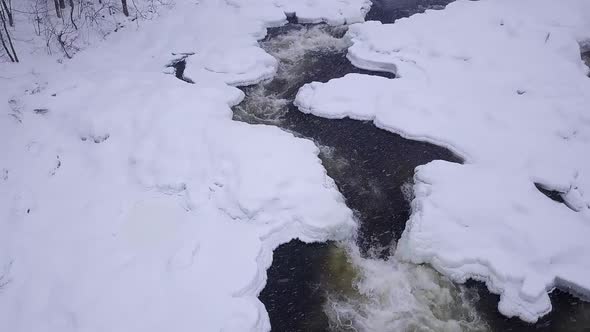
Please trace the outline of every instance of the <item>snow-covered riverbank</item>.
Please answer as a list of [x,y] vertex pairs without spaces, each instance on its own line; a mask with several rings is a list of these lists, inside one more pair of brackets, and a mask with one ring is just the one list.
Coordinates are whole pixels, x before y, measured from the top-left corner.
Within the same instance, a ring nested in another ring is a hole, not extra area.
[[[296,13],[301,22],[361,23],[371,3],[366,0],[281,0],[199,1],[177,0],[175,6],[154,20],[128,26],[63,62],[37,52],[21,52],[21,65],[0,63],[0,85],[2,153],[0,160],[0,330],[15,331],[241,331],[270,329],[267,311],[256,297],[264,286],[273,248],[296,237],[308,242],[350,238],[358,224],[318,158],[319,149],[311,142],[273,127],[233,122],[231,108],[245,97],[235,86],[254,83],[275,76],[279,62],[258,46],[268,27],[286,24],[286,14]],[[323,84],[314,83],[302,88],[298,100],[301,110],[323,116],[370,119],[384,129],[449,147],[466,158],[466,166],[439,161],[417,168],[413,214],[394,260],[388,262],[352,255],[365,278],[358,286],[370,302],[335,302],[335,312],[375,330],[387,326],[413,326],[415,319],[391,321],[402,303],[436,327],[459,328],[454,317],[430,313],[442,303],[455,305],[451,297],[429,298],[433,294],[447,294],[454,286],[429,269],[395,261],[426,262],[460,282],[472,276],[486,280],[492,291],[502,293],[501,312],[532,321],[551,309],[546,292],[554,286],[573,286],[578,292],[589,288],[588,244],[584,237],[589,233],[589,120],[586,109],[590,102],[587,69],[581,62],[578,44],[590,39],[590,9],[585,1],[460,1],[443,11],[417,15],[388,26],[374,22],[354,25],[348,34],[353,42],[348,58],[358,67],[396,72],[398,79],[352,75]],[[167,65],[186,56],[188,84],[173,77]],[[534,183],[559,192],[568,206],[552,201],[537,190]],[[327,37],[329,48],[343,48],[342,42],[311,28],[308,33]],[[19,35],[17,48],[31,51],[29,41]],[[379,321],[370,316],[386,308]],[[465,308],[469,319],[473,308]]]
[[[227,84],[240,85],[270,77],[276,69],[276,60],[260,50],[256,42],[266,34],[266,27],[286,23],[286,12],[297,12],[304,20],[337,23],[362,21],[368,1],[323,1],[316,6],[304,1],[178,1],[170,11],[136,29],[128,27],[62,63],[40,54],[22,56],[21,64],[0,64],[2,156],[0,164],[0,331],[217,331],[269,330],[268,314],[256,296],[263,287],[274,247],[295,237],[308,241],[347,238],[356,226],[351,213],[318,159],[316,145],[273,127],[249,125],[232,121],[230,107],[244,98],[241,91]],[[187,59],[194,84],[187,84],[162,72],[181,53],[196,53]]]
[[[460,161],[446,149],[431,144],[409,140],[375,127],[370,123],[347,119],[326,119],[299,112],[292,104],[298,89],[307,82],[324,81],[350,73],[393,76],[382,73],[365,71],[352,66],[346,58],[346,50],[351,45],[342,28],[323,25],[305,25],[292,23],[286,26],[270,29],[267,37],[260,43],[264,50],[279,60],[278,72],[272,80],[242,89],[246,95],[244,101],[233,108],[234,119],[254,124],[272,124],[313,141],[320,147],[322,162],[330,177],[334,179],[348,206],[355,211],[358,227],[355,236],[349,240],[326,244],[306,244],[299,241],[292,241],[275,249],[273,263],[268,271],[268,281],[259,298],[265,304],[274,331],[413,331],[417,329],[437,331],[488,331],[487,322],[479,317],[475,307],[476,290],[455,285],[447,278],[429,268],[402,262],[392,256],[396,242],[402,233],[410,211],[408,197],[411,193],[411,182],[415,167],[436,160]],[[417,4],[409,1],[408,7]]]
[[[389,24],[369,22],[352,26],[348,33],[354,44],[347,55],[354,64],[364,69],[393,71],[400,77],[394,80],[360,75],[350,75],[324,83],[312,83],[302,88],[295,101],[301,111],[332,118],[349,117],[373,121],[381,128],[448,147],[467,159],[466,166],[437,161],[417,168],[413,213],[398,249],[397,256],[416,263],[426,262],[459,282],[471,277],[485,281],[491,291],[502,294],[499,309],[504,314],[533,322],[552,309],[547,292],[556,286],[571,287],[577,292],[586,293],[590,288],[589,243],[586,238],[590,231],[590,156],[590,119],[587,111],[590,104],[590,81],[586,76],[588,69],[580,58],[580,45],[590,39],[590,6],[584,1],[553,2],[549,1],[457,1],[442,11],[431,11]],[[538,191],[534,184],[560,192],[565,204],[556,203]]]

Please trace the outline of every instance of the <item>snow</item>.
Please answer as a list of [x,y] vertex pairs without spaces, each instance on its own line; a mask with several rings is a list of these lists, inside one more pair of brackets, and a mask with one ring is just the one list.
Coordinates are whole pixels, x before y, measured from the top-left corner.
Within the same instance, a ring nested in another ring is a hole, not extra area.
[[[295,13],[299,23],[316,23],[325,22],[331,25],[338,25],[356,23],[364,21],[365,14],[369,11],[371,4],[371,0],[352,0],[304,1],[278,0],[279,7],[287,13]],[[338,10],[333,9],[338,8]]]
[[[0,97],[5,104],[0,121],[2,137],[0,172],[0,331],[215,331],[258,331],[270,329],[267,313],[256,296],[263,289],[275,246],[295,238],[310,242],[351,237],[356,226],[353,216],[317,157],[318,149],[313,143],[271,126],[255,126],[233,121],[230,107],[242,101],[243,93],[232,85],[247,84],[271,77],[276,69],[276,61],[257,47],[257,39],[264,37],[266,27],[286,23],[284,11],[303,11],[305,20],[339,22],[358,20],[364,16],[366,1],[323,1],[320,7],[306,1],[226,1],[182,1],[153,21],[143,21],[137,29],[127,27],[65,61],[35,53],[22,52],[22,64],[0,64]],[[187,74],[197,84],[188,84],[173,77],[165,67],[181,53],[189,53]],[[17,45],[22,51],[31,45],[24,42]]]
[[[463,283],[469,276],[486,281],[492,291],[502,292],[498,310],[507,315],[517,314],[525,320],[533,321],[540,315],[547,313],[552,308],[546,291],[556,285],[578,289],[583,288],[588,289],[588,275],[590,267],[586,258],[590,248],[586,240],[590,227],[587,217],[550,200],[535,188],[534,184],[525,176],[474,165],[459,165],[440,161],[421,167],[417,170],[414,187],[416,198],[412,205],[414,213],[411,218],[399,250],[400,255],[412,261],[428,261],[440,271]],[[469,202],[464,206],[459,206],[458,202]]]
[[[447,147],[465,159],[464,165],[436,161],[417,168],[413,212],[398,248],[397,257],[416,263],[430,263],[438,270],[461,282],[473,278],[485,281],[490,290],[501,295],[499,310],[504,314],[532,322],[552,310],[548,294],[556,286],[572,289],[574,293],[586,295],[590,292],[590,245],[584,236],[590,232],[590,118],[587,111],[590,104],[590,81],[586,75],[589,69],[580,58],[580,46],[590,41],[590,2],[573,0],[558,3],[550,1],[457,1],[441,11],[430,11],[388,24],[369,22],[353,25],[347,33],[353,43],[347,55],[354,65],[366,69],[394,72],[398,78],[390,80],[379,77],[352,74],[323,83],[310,83],[300,89],[295,102],[301,111],[329,118],[348,117],[373,121],[379,127],[413,139],[424,140]],[[562,193],[565,205],[553,201],[535,189],[535,183]]]

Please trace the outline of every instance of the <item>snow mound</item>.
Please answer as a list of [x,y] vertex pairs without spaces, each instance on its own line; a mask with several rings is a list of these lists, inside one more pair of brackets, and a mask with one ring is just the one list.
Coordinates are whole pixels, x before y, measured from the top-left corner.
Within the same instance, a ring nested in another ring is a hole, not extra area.
[[[314,82],[307,84],[300,88],[294,102],[301,112],[313,114],[327,118],[342,119],[340,118],[348,117],[359,120],[371,120],[375,119],[375,115],[381,112],[380,108],[389,108],[395,101],[393,97],[387,93],[391,86],[392,80],[378,76],[372,76],[352,73],[345,76],[343,78],[330,80],[327,84],[318,82]],[[343,92],[355,91],[355,94],[343,93]],[[357,89],[360,87],[365,87],[362,89]]]
[[440,271],[461,282],[471,277],[485,281],[490,289],[501,294],[499,308],[502,313],[509,316],[518,315],[525,320],[532,321],[551,310],[551,305],[547,294],[554,286],[571,287],[580,294],[590,287],[588,280],[590,265],[586,255],[590,252],[590,244],[585,239],[590,230],[590,224],[585,216],[549,199],[540,192],[525,174],[516,173],[511,169],[503,170],[476,165],[461,165],[440,161],[436,161],[417,168],[414,190],[416,197],[412,204],[413,212],[399,247],[397,255],[416,263],[429,262]]
[[[307,1],[275,0],[278,6],[287,13],[294,13],[297,17],[299,23],[316,23],[325,22],[331,25],[339,25],[363,22],[366,14],[369,10],[371,5],[371,0],[337,0]],[[333,9],[338,8],[338,10]]]
[[[28,104],[42,103],[49,111],[41,116],[25,106],[21,125],[6,117],[2,119],[2,133],[11,140],[4,140],[1,168],[8,171],[0,188],[1,202],[0,268],[11,265],[4,273],[11,280],[3,289],[0,298],[0,321],[4,331],[68,331],[82,328],[89,331],[159,330],[172,327],[183,332],[199,326],[205,330],[214,330],[220,327],[236,331],[269,329],[268,320],[256,296],[263,287],[274,247],[294,237],[307,241],[345,238],[353,232],[355,225],[350,211],[320,163],[317,146],[273,127],[248,125],[232,121],[229,107],[241,94],[236,88],[224,91],[188,84],[163,74],[148,74],[131,80],[124,76],[77,78],[77,86],[51,98],[51,90],[26,99]],[[106,140],[86,139],[107,136]],[[57,82],[52,87],[63,90]]]
[[[590,80],[585,76],[588,69],[580,58],[580,45],[590,39],[590,2],[573,0],[560,4],[550,1],[501,1],[457,1],[441,11],[429,11],[389,24],[374,22],[353,25],[348,33],[353,43],[348,55],[354,65],[367,69],[395,72],[398,78],[393,80],[353,74],[324,83],[311,83],[300,89],[295,102],[301,111],[332,118],[348,117],[374,121],[377,126],[411,138],[429,141],[449,148],[465,158],[467,165],[429,164],[418,169],[413,214],[404,233],[399,252],[406,259],[419,263],[427,262],[459,281],[472,277],[485,280],[491,291],[501,294],[500,312],[532,322],[552,309],[546,293],[556,286],[571,287],[578,293],[586,293],[590,288],[590,265],[585,257],[590,253],[590,248],[580,234],[588,234],[590,221],[590,118],[587,111],[590,104]],[[561,194],[565,204],[560,204],[543,195],[535,187],[535,183]]]
[[[340,25],[348,23],[362,22],[371,5],[369,0],[294,1],[290,0],[249,0],[245,1],[226,1],[227,6],[221,6],[214,2],[199,3],[195,10],[200,10],[196,17],[191,18],[187,17],[186,20],[197,21],[194,27],[208,31],[215,31],[216,39],[208,40],[204,43],[193,36],[189,44],[197,42],[202,46],[193,50],[196,54],[188,58],[185,76],[196,82],[210,82],[221,81],[234,86],[242,86],[251,85],[263,80],[272,78],[277,69],[277,60],[265,52],[258,46],[257,39],[261,39],[265,36],[267,27],[279,26],[286,23],[286,13],[296,14],[300,23],[316,23],[325,22],[331,25]],[[215,15],[224,19],[213,22],[210,17],[202,17],[202,15]],[[182,34],[182,38],[190,38],[191,34]],[[187,11],[192,16],[195,11]],[[243,20],[246,16],[250,20]]]
[[[363,22],[366,14],[370,9],[372,2],[369,0],[324,0],[320,1],[298,0],[226,0],[225,2],[234,8],[235,12],[260,20],[261,18],[268,22],[274,22],[279,24],[285,21],[285,14],[296,16],[299,23],[327,23],[331,25],[339,25]],[[282,15],[282,19],[277,20],[277,17]]]
[[263,80],[272,78],[276,72],[278,64],[277,60],[257,46],[241,47],[232,48],[231,46],[221,45],[219,49],[214,47],[187,58],[186,63],[185,77],[197,82],[205,82],[205,79],[210,79],[215,76],[226,83],[237,86],[251,85]]

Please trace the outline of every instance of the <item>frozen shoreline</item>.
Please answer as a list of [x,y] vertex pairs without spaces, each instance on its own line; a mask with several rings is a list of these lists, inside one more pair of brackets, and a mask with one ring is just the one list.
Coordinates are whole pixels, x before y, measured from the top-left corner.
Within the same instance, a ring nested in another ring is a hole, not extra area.
[[273,29],[261,43],[263,49],[279,60],[277,75],[273,80],[242,88],[246,95],[243,102],[234,107],[234,119],[253,124],[271,124],[311,140],[320,147],[322,163],[357,216],[358,226],[355,238],[335,244],[306,244],[299,241],[292,241],[277,248],[273,253],[276,257],[268,271],[268,282],[259,297],[268,310],[273,329],[281,331],[322,331],[330,329],[357,329],[361,331],[409,331],[418,327],[453,331],[463,327],[470,331],[485,331],[485,322],[479,319],[473,303],[461,295],[464,289],[452,284],[448,279],[435,272],[406,263],[400,263],[391,255],[409,217],[410,207],[403,189],[412,178],[415,167],[439,159],[458,161],[449,151],[434,145],[408,140],[379,129],[369,123],[347,119],[331,120],[301,113],[291,104],[298,89],[304,84],[315,80],[324,81],[350,72],[376,74],[355,68],[346,58],[346,50],[351,43],[341,35],[346,31],[324,25],[304,25],[293,23],[287,26]]
[[[513,3],[509,1],[457,1],[442,11],[430,11],[388,24],[369,22],[352,26],[348,33],[354,42],[347,55],[353,64],[365,69],[395,72],[399,78],[392,80],[377,77],[350,75],[324,83],[310,83],[299,91],[296,102],[301,111],[329,118],[348,117],[374,121],[377,126],[414,139],[424,140],[448,147],[466,159],[466,166],[434,161],[417,169],[413,213],[399,246],[398,256],[415,263],[429,263],[458,282],[473,277],[485,281],[492,292],[501,294],[499,309],[504,314],[533,322],[552,309],[547,293],[555,286],[571,285],[579,290],[590,289],[590,266],[584,258],[590,251],[583,235],[590,233],[590,174],[590,160],[585,153],[590,146],[590,127],[585,110],[590,103],[590,82],[586,76],[588,69],[581,61],[578,43],[590,38],[589,5],[581,1],[557,5],[548,1]],[[535,188],[535,182],[561,193],[568,206],[551,201]]]
[[[276,69],[276,60],[257,47],[257,40],[264,37],[267,27],[286,23],[285,11],[296,12],[301,19],[338,24],[361,21],[368,8],[366,0],[324,1],[317,7],[302,1],[259,0],[218,2],[212,0],[178,1],[173,9],[152,22],[146,22],[136,31],[125,29],[77,54],[75,58],[62,64],[41,55],[24,55],[20,65],[0,64],[3,75],[0,97],[9,101],[8,113],[0,119],[0,128],[4,138],[0,192],[0,276],[9,281],[0,292],[0,329],[17,331],[184,331],[195,330],[257,331],[270,329],[268,316],[257,296],[264,286],[274,247],[295,238],[307,241],[342,240],[354,233],[355,220],[317,156],[317,146],[271,126],[254,126],[232,121],[230,107],[242,101],[243,93],[231,85],[250,84],[270,77]],[[191,53],[185,73],[196,84],[187,84],[161,72],[176,57],[170,53]]]

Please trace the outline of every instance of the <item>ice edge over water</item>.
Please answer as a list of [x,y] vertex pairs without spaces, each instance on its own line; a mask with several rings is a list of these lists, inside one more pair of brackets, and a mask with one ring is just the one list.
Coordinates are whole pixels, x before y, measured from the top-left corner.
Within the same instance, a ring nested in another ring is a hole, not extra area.
[[[349,239],[338,243],[337,247],[331,248],[325,262],[309,268],[322,270],[323,277],[335,279],[320,281],[319,289],[327,291],[328,302],[324,310],[329,317],[331,329],[354,328],[364,331],[407,330],[427,326],[438,331],[456,331],[462,327],[470,331],[485,331],[486,325],[478,316],[472,303],[463,296],[464,289],[454,285],[446,278],[428,268],[400,262],[393,256],[386,260],[373,256],[367,258],[361,257],[356,239]],[[288,128],[288,104],[294,96],[290,92],[308,79],[307,74],[319,65],[313,60],[317,57],[330,57],[335,54],[340,55],[351,45],[347,37],[336,37],[345,32],[322,25],[296,25],[277,29],[261,42],[262,48],[279,60],[279,69],[274,81],[245,88],[247,99],[234,110],[234,118],[250,123],[269,123]],[[337,148],[320,145],[324,167],[328,169],[341,167],[348,163],[347,158],[339,157],[334,154]],[[308,312],[293,313],[291,303],[283,302],[276,303],[276,299],[270,305],[286,305],[272,319],[292,319]],[[411,196],[412,186],[406,183],[405,187],[407,198]],[[360,280],[348,280],[351,273],[359,276]],[[285,290],[272,288],[269,292],[280,294]],[[374,247],[373,252],[379,252],[381,248]],[[361,191],[366,189],[359,185],[357,190]],[[388,242],[386,250],[393,250]],[[330,61],[320,65],[330,66]],[[340,135],[348,135],[344,130]],[[322,121],[327,125],[331,122]]]
[[[486,282],[490,291],[501,295],[499,310],[507,316],[517,316],[532,323],[552,309],[547,293],[555,287],[565,287],[585,296],[590,288],[590,266],[586,258],[590,247],[583,234],[590,234],[590,175],[585,173],[590,167],[587,151],[590,147],[590,132],[586,110],[590,104],[590,83],[585,75],[589,69],[580,60],[580,46],[590,35],[590,5],[580,0],[558,5],[549,1],[481,1],[477,2],[457,1],[442,11],[429,11],[385,25],[375,22],[353,25],[348,33],[353,42],[348,58],[360,68],[393,72],[400,78],[393,80],[352,74],[326,83],[311,83],[300,89],[295,103],[301,111],[325,117],[373,120],[378,127],[416,139],[426,140],[449,148],[465,158],[467,165],[455,165],[444,162],[433,162],[417,169],[413,213],[400,242],[397,256],[415,263],[428,263],[460,283],[471,277]],[[564,201],[575,211],[546,197],[535,188],[534,183],[563,192]],[[457,26],[470,26],[465,30],[457,30]],[[552,75],[547,75],[546,68],[552,68]]]

